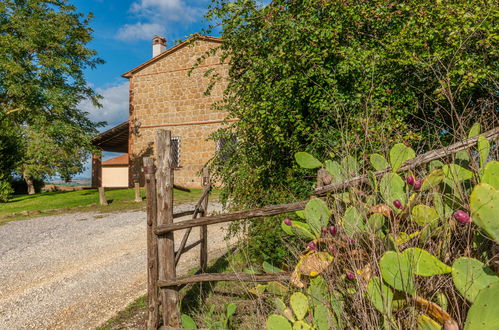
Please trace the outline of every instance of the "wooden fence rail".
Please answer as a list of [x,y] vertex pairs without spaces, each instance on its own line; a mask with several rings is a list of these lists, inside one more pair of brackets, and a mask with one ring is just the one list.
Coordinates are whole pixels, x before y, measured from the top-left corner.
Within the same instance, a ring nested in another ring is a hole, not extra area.
[[[193,210],[181,213],[173,214],[173,172],[171,166],[171,150],[170,146],[171,132],[159,130],[156,136],[157,161],[158,165],[155,173],[152,158],[144,158],[144,169],[146,176],[148,242],[148,273],[149,313],[147,329],[157,329],[159,325],[159,306],[158,289],[160,289],[161,304],[163,316],[163,325],[167,328],[179,328],[178,291],[179,286],[191,283],[196,283],[218,281],[245,281],[252,282],[289,281],[290,273],[258,274],[237,273],[211,274],[200,274],[189,276],[177,277],[175,268],[182,253],[200,244],[200,268],[202,273],[206,268],[208,259],[207,240],[207,225],[234,221],[272,216],[303,209],[309,200],[276,205],[271,205],[261,208],[211,216],[207,215],[208,198],[211,188],[207,172],[204,173],[203,182],[207,183],[200,199]],[[478,140],[478,136],[418,156],[404,164],[400,171],[412,169],[425,164],[433,160],[442,159],[461,150],[467,149],[476,144]],[[341,192],[350,187],[367,183],[368,179],[367,175],[358,176],[342,182],[327,185],[323,185],[324,171],[319,170],[317,187],[314,192],[316,198],[321,198],[328,193]],[[187,228],[177,252],[174,251],[173,232]],[[189,235],[192,227],[200,227],[200,239],[186,246]],[[480,134],[489,140],[499,139],[499,127]],[[174,223],[173,219],[181,215],[193,215],[192,219]],[[375,172],[375,176],[379,177],[390,171],[389,168],[382,171]],[[197,218],[201,213],[203,217]]]

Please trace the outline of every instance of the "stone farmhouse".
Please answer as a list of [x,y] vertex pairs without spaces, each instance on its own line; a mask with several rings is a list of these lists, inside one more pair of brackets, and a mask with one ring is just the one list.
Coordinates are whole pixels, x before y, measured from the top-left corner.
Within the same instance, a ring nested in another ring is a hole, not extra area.
[[175,183],[190,188],[197,188],[202,186],[200,171],[214,154],[218,143],[206,140],[210,134],[220,128],[226,113],[212,109],[212,104],[221,99],[225,86],[223,82],[216,84],[209,95],[204,95],[209,83],[209,78],[204,75],[207,70],[215,70],[222,78],[227,76],[228,65],[220,62],[218,56],[209,56],[189,75],[188,73],[199,58],[212,48],[221,44],[220,38],[204,36],[196,36],[167,49],[164,37],[155,36],[152,43],[153,55],[151,59],[123,74],[129,81],[129,120],[100,134],[93,139],[94,145],[103,151],[119,152],[124,154],[115,160],[109,160],[103,163],[98,155],[92,155],[92,187],[132,187],[136,181],[144,185],[144,177],[142,171],[142,157],[154,155],[154,145],[155,131],[159,129],[171,129],[175,172]]

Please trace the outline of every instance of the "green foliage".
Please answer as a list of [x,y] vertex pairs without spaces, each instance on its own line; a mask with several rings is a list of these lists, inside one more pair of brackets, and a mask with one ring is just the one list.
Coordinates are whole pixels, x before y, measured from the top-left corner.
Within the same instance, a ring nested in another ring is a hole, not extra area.
[[182,314],[181,317],[181,323],[183,328],[188,329],[197,329],[197,326],[194,320],[189,316],[185,314]]
[[312,169],[317,168],[322,166],[322,163],[314,157],[313,156],[306,152],[297,152],[295,155],[295,159],[299,166],[303,168]]
[[482,289],[479,293],[474,304],[469,309],[464,329],[466,330],[485,329],[497,329],[499,326],[499,304],[497,304],[497,299],[499,295],[499,282],[495,282]]
[[420,205],[417,205],[412,208],[412,218],[418,225],[423,226],[427,224],[432,223],[436,220],[439,219],[439,215],[435,209],[426,205]]
[[477,184],[470,195],[470,206],[472,213],[473,222],[478,226],[490,237],[497,242],[499,242],[499,222],[496,220],[499,219],[499,210],[496,205],[499,205],[499,190],[488,184],[484,183]]
[[385,169],[389,167],[390,166],[388,162],[386,161],[385,157],[379,154],[374,153],[370,155],[370,162],[376,171],[380,171]]
[[291,330],[292,328],[291,324],[288,322],[286,318],[280,315],[276,315],[274,314],[275,315],[270,315],[266,322],[267,328],[267,330]]
[[497,190],[499,189],[499,162],[497,161],[491,161],[486,164],[481,180],[482,183],[486,183],[490,185]]
[[379,262],[380,270],[384,281],[395,289],[412,295],[415,294],[415,287],[413,275],[413,270],[409,258],[407,254],[392,252],[394,251],[387,251],[381,258]]
[[[224,185],[225,193],[235,198],[241,206],[256,206],[271,201],[265,191],[284,185],[286,193],[296,195],[306,192],[294,184],[306,177],[307,172],[295,168],[293,154],[304,151],[319,157],[333,152],[336,156],[361,151],[380,151],[389,144],[400,142],[416,144],[423,150],[435,143],[436,132],[450,131],[455,122],[452,116],[463,114],[477,119],[494,117],[495,80],[498,76],[495,67],[494,1],[488,0],[479,3],[469,0],[456,2],[442,1],[437,7],[434,2],[415,1],[387,4],[382,1],[330,1],[312,0],[291,2],[284,0],[272,1],[271,5],[261,6],[254,0],[213,0],[205,18],[224,31],[221,37],[224,43],[210,54],[217,54],[230,65],[228,83],[223,101],[217,104],[217,108],[227,111],[230,119],[238,118],[213,136],[234,135],[238,136],[237,156],[227,162],[213,162],[214,172]],[[403,153],[390,160],[397,166],[405,157]],[[450,134],[445,133],[437,139],[446,142],[450,140]],[[211,72],[214,83],[221,77]]]
[[299,292],[295,292],[290,298],[290,305],[297,319],[298,320],[302,320],[305,316],[309,308],[309,306],[308,297],[303,294],[304,293]]
[[478,140],[478,149],[480,161],[480,165],[483,169],[489,157],[490,149],[490,144],[488,140],[484,137],[479,135]]
[[425,178],[422,184],[421,189],[422,191],[430,189],[437,187],[444,178],[445,174],[442,167],[442,169],[438,168],[440,169],[435,169],[430,172]]
[[100,123],[91,122],[79,107],[81,102],[87,100],[98,105],[98,97],[85,80],[84,70],[104,62],[87,45],[92,39],[92,30],[89,26],[91,15],[86,16],[76,12],[76,8],[65,1],[48,1],[28,0],[21,3],[16,0],[7,0],[0,3],[0,90],[0,151],[4,148],[3,141],[13,136],[17,152],[5,156],[10,159],[7,167],[5,160],[0,160],[0,175],[4,177],[9,176],[13,170],[30,181],[57,174],[67,180],[76,173],[81,172],[88,151],[93,149],[90,141]]
[[446,178],[455,182],[463,181],[471,179],[473,176],[473,172],[470,171],[456,164],[447,164],[442,167],[442,170]]
[[313,234],[318,237],[320,236],[322,228],[326,227],[329,221],[330,213],[329,209],[326,203],[322,200],[317,198],[312,198],[307,204],[304,209],[306,220]]
[[455,261],[452,267],[452,277],[454,285],[461,295],[465,297],[469,301],[473,303],[481,290],[490,284],[499,282],[499,277],[487,266],[478,260],[473,258],[461,257]]
[[392,289],[383,282],[383,280],[375,276],[370,279],[368,285],[367,290],[367,294],[369,299],[375,308],[380,312],[390,317],[392,312],[392,307],[393,293]]
[[[390,206],[395,209],[393,206],[393,201],[398,200],[404,205],[406,201],[406,195],[404,190],[405,184],[402,178],[398,174],[392,173],[386,173],[382,178],[380,182],[380,192],[386,204]],[[401,210],[396,209],[397,211]]]
[[352,236],[356,233],[360,231],[364,231],[367,229],[363,219],[363,216],[355,207],[351,206],[347,208],[342,219],[341,220],[341,224],[343,227],[347,236]]
[[390,153],[390,159],[391,167],[393,172],[397,172],[400,167],[407,161],[415,157],[415,153],[413,149],[404,145],[403,143],[398,143],[391,148]]

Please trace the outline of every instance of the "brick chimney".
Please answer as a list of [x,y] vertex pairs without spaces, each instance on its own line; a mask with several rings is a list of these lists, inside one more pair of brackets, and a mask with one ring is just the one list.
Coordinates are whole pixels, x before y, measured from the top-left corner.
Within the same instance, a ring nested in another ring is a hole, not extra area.
[[164,37],[160,36],[154,36],[152,40],[152,57],[156,57],[157,56],[166,50],[166,40]]

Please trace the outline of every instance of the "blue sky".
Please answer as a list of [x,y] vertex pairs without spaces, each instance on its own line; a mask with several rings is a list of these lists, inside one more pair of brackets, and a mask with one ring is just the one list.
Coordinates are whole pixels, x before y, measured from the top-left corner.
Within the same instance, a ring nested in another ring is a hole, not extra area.
[[[166,37],[168,48],[174,45],[175,40],[183,40],[191,34],[201,31],[207,25],[201,21],[211,0],[69,0],[76,7],[78,12],[85,13],[93,12],[94,17],[90,24],[94,32],[94,39],[88,46],[95,49],[106,62],[95,69],[86,71],[87,82],[100,94],[105,98],[101,102],[104,108],[98,109],[92,106],[90,102],[83,102],[79,107],[88,112],[91,120],[108,122],[107,126],[100,130],[104,130],[127,120],[128,114],[128,81],[120,75],[146,61],[151,58],[152,49],[151,42],[152,37],[157,34]],[[90,167],[87,162],[87,170],[76,177],[90,177]],[[111,153],[105,153],[104,160],[115,155]]]

